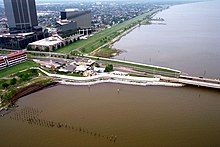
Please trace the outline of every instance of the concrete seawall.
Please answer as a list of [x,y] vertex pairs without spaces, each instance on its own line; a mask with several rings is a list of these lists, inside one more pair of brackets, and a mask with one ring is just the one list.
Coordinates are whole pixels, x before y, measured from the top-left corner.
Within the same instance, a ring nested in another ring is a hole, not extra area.
[[51,74],[45,71],[40,68],[38,68],[39,70],[48,76],[57,79],[55,80],[61,84],[70,85],[91,85],[105,83],[114,83],[131,85],[146,86],[167,86],[176,87],[180,87],[184,86],[184,84],[176,83],[162,82],[161,83],[160,78],[154,78],[142,77],[124,76],[115,75],[107,74],[106,73],[90,77],[76,77],[63,75],[55,74]]
[[111,80],[99,80],[101,81],[87,82],[83,83],[75,82],[59,81],[57,81],[61,84],[66,85],[81,86],[87,86],[99,84],[105,83],[109,83],[122,84],[126,85],[141,86],[161,86],[176,87],[181,87],[185,85],[183,84],[175,83],[159,82],[151,82],[143,83],[131,82],[127,81]]

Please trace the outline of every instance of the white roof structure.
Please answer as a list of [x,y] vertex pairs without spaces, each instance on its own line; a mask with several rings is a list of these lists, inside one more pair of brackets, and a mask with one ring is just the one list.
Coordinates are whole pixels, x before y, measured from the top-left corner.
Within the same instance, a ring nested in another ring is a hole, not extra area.
[[40,64],[40,65],[45,66],[50,68],[53,67],[57,68],[61,66],[60,65],[52,62],[53,61],[47,62],[49,61],[43,61],[35,59],[33,61]]
[[75,71],[82,72],[86,71],[89,67],[90,66],[86,66],[80,65],[81,66],[77,66],[75,70]]
[[93,71],[95,72],[102,73],[106,70],[104,69],[106,68],[94,67]]
[[68,70],[62,68],[57,71],[64,72],[68,72]]
[[42,46],[52,46],[63,42],[63,39],[59,36],[52,36],[48,38],[47,38],[37,41],[31,43],[28,45]]
[[8,37],[12,36],[17,37],[23,37],[34,34],[34,32],[31,32],[27,33],[20,33],[14,34],[8,33],[0,35],[0,37]]
[[72,12],[79,11],[79,9],[77,8],[68,8],[70,9],[65,9],[66,12]]

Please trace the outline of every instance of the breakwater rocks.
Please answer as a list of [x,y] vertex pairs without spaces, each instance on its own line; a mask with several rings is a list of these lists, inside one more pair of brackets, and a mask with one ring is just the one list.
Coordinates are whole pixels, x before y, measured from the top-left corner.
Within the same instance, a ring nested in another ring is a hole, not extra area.
[[42,119],[40,118],[40,114],[44,111],[31,107],[25,107],[19,110],[14,110],[13,113],[10,113],[9,118],[12,120],[16,121],[20,121],[24,123],[26,123],[33,126],[44,127],[54,129],[63,129],[77,133],[79,133],[83,134],[87,136],[96,137],[102,139],[104,139],[112,143],[115,143],[118,139],[119,138],[115,135],[105,135],[100,133],[96,131],[93,131],[89,129],[82,127],[77,127],[70,124],[65,123],[61,121],[59,122],[54,121],[50,120]]

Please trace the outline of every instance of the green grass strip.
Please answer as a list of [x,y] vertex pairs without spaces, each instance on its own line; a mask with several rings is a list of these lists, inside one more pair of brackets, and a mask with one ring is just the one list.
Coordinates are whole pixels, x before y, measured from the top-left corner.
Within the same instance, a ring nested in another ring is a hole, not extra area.
[[79,49],[84,53],[89,53],[93,51],[97,48],[103,45],[107,42],[113,39],[124,32],[125,31],[136,25],[140,22],[147,19],[149,17],[154,13],[156,13],[154,11],[146,13],[126,21],[113,26],[112,27],[99,32],[90,37],[86,40],[81,40],[73,43],[69,45],[59,49],[54,52],[61,53],[68,53],[72,51],[72,50]]
[[0,78],[11,75],[12,74],[14,74],[18,72],[32,67],[36,67],[40,65],[36,63],[35,62],[31,60],[29,61],[28,61],[21,63],[18,64],[10,67],[5,68],[1,70],[0,71]]

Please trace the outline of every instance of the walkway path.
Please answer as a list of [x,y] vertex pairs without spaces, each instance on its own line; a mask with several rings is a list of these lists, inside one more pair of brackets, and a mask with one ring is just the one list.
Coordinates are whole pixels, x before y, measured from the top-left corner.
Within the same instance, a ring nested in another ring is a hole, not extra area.
[[70,76],[55,74],[51,74],[47,72],[40,68],[36,68],[38,69],[45,74],[50,77],[52,77],[58,80],[61,84],[74,85],[92,85],[102,83],[114,83],[125,84],[134,85],[145,86],[150,85],[155,86],[165,86],[180,87],[184,86],[184,84],[176,83],[161,82],[160,79],[161,78],[154,78],[142,77],[124,76],[114,75],[105,73],[94,76],[88,77],[78,77]]

